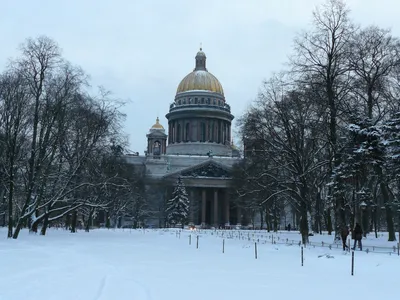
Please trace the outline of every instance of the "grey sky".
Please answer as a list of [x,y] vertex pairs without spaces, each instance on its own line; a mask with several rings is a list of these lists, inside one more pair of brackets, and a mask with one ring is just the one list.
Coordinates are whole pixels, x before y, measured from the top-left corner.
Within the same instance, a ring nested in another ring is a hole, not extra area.
[[[91,77],[92,86],[103,85],[119,98],[132,100],[123,110],[127,115],[125,130],[129,136],[130,148],[143,154],[146,144],[146,134],[158,115],[162,124],[167,127],[165,116],[171,103],[180,80],[194,68],[194,57],[201,41],[207,57],[207,69],[220,80],[225,92],[226,99],[236,117],[240,116],[248,105],[255,97],[263,79],[282,69],[291,51],[292,42],[295,34],[309,25],[313,8],[325,0],[204,0],[200,1],[178,0],[68,0],[0,0],[0,71],[4,66],[8,58],[15,56],[18,45],[28,37],[46,35],[57,41],[63,50],[64,56],[73,63],[81,66]],[[386,28],[392,28],[394,35],[400,36],[400,22],[398,18],[400,4],[399,0],[347,0],[354,22],[364,25],[374,24]]]

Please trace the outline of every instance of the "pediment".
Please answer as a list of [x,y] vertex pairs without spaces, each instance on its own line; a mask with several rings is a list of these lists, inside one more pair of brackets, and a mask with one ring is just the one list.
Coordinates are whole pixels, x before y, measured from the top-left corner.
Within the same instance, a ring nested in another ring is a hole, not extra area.
[[231,176],[230,172],[230,168],[224,166],[220,164],[213,161],[208,161],[182,170],[171,175],[177,175],[188,178],[230,178]]

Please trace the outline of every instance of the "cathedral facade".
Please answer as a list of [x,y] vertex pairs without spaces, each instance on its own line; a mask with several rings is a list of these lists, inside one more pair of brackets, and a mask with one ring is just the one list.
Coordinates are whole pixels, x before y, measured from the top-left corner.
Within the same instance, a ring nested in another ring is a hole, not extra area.
[[189,196],[190,204],[190,210],[189,223],[205,227],[218,226],[227,226],[241,223],[242,212],[240,208],[236,207],[230,193],[231,187],[231,167],[240,161],[239,152],[233,146],[231,134],[232,121],[234,117],[231,113],[230,107],[225,98],[222,86],[218,79],[206,69],[206,56],[201,47],[195,58],[195,69],[182,79],[178,86],[174,101],[169,107],[169,111],[166,115],[167,123],[167,132],[157,116],[156,122],[150,129],[147,135],[147,149],[144,156],[126,155],[127,161],[143,171],[149,193],[153,198],[153,208],[158,208],[159,213],[146,221],[156,226],[163,226],[163,211],[166,200],[171,196],[172,190],[178,178],[182,178]]

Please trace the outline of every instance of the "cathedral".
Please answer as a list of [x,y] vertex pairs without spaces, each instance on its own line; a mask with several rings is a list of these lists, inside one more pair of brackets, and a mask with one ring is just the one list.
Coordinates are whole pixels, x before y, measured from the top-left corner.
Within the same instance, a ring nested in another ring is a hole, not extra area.
[[226,101],[221,83],[206,67],[206,56],[201,47],[195,58],[195,69],[182,79],[177,88],[174,101],[170,106],[166,117],[168,124],[165,129],[158,117],[146,136],[147,140],[147,149],[144,155],[127,155],[126,159],[138,169],[143,171],[147,187],[160,212],[158,216],[145,221],[155,226],[163,226],[163,204],[171,196],[172,190],[178,178],[181,177],[186,187],[190,202],[189,224],[205,227],[213,227],[228,226],[241,223],[242,213],[240,208],[236,207],[230,193],[231,183],[231,167],[240,161],[239,151],[233,146],[231,135],[231,128],[234,117],[231,113],[230,105]]

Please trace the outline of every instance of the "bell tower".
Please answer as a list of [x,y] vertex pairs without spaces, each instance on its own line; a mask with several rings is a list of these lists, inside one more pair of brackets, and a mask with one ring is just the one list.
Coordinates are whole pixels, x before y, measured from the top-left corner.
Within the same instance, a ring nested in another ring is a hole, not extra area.
[[156,121],[156,123],[151,127],[148,134],[146,135],[148,144],[147,143],[147,147],[146,156],[151,157],[155,159],[160,159],[162,155],[165,155],[166,151],[167,133],[166,135],[164,127],[159,123],[159,119],[157,116]]

